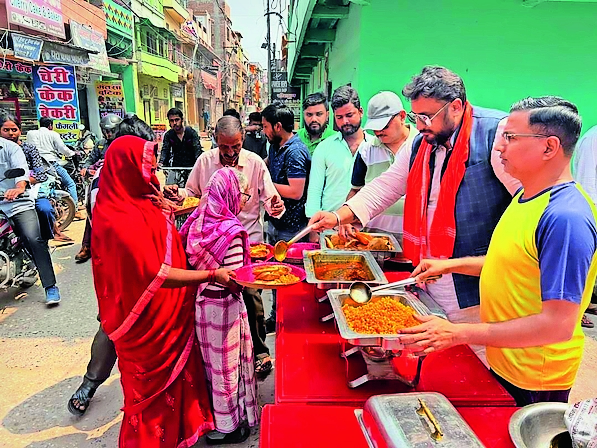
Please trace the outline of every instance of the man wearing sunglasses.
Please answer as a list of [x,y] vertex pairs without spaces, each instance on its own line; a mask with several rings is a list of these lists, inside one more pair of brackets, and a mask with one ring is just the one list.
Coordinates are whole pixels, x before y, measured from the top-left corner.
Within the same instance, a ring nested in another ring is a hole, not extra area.
[[[354,222],[366,226],[372,218],[378,215],[406,195],[404,214],[404,254],[416,266],[422,258],[452,258],[485,254],[494,228],[517,187],[517,182],[504,172],[503,166],[491,163],[491,154],[500,121],[507,115],[503,112],[473,106],[468,102],[463,81],[457,74],[443,67],[427,66],[403,90],[402,94],[411,101],[412,112],[408,114],[420,133],[414,140],[411,151],[401,151],[390,168],[363,188],[334,213],[317,213],[311,220],[318,230]],[[436,284],[428,285],[428,293],[444,310],[450,319],[456,321],[479,321],[479,278],[456,274],[443,276]]]
[[[375,138],[362,144],[356,156],[352,173],[351,188],[347,200],[356,194],[363,187],[368,184],[388,169],[394,163],[396,156],[400,151],[409,150],[418,132],[415,126],[406,123],[406,112],[398,95],[389,91],[383,91],[372,97],[367,105],[367,121],[363,129],[374,131]],[[402,243],[404,198],[401,198],[398,202],[387,208],[384,212],[370,220],[365,230],[372,232],[388,232],[394,234]]]

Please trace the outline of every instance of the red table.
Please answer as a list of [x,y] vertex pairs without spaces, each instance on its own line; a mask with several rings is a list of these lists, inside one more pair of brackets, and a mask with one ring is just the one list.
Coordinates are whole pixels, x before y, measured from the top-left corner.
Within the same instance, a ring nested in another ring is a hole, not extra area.
[[[343,447],[350,448],[369,448],[354,414],[355,407],[347,406],[331,406],[300,404],[285,404],[283,405],[268,405],[264,407],[261,420],[260,448],[296,448],[300,447],[315,448]],[[490,407],[476,408],[471,407],[457,409],[487,448],[514,448],[508,433],[508,425],[511,415],[518,409],[514,407]]]
[[[348,363],[340,357],[341,339],[333,321],[322,323],[319,318],[332,312],[329,303],[318,303],[315,298],[315,287],[304,282],[291,287],[280,289],[277,296],[277,319],[275,389],[275,403],[300,403],[333,404],[347,406],[362,406],[371,395],[408,392],[414,390],[398,381],[372,381],[351,390],[347,385],[347,371],[351,380],[365,373],[365,364],[358,354],[351,356]],[[417,390],[443,393],[456,407],[469,406],[514,406],[515,402],[478,359],[468,346],[458,346],[445,351],[429,355],[423,363],[421,378]],[[317,296],[323,295],[323,291],[317,290]]]

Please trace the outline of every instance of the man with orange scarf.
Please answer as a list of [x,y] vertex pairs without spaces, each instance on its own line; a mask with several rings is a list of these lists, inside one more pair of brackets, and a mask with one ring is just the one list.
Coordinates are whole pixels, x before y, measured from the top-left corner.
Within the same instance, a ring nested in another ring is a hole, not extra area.
[[[320,212],[313,216],[310,223],[316,223],[316,231],[354,222],[363,226],[405,195],[404,226],[404,254],[416,266],[422,258],[451,258],[486,254],[492,232],[518,186],[518,182],[505,173],[502,164],[492,162],[491,154],[500,122],[507,115],[503,112],[472,106],[467,100],[464,83],[458,75],[444,67],[426,66],[403,90],[403,95],[411,101],[412,110],[407,117],[415,124],[420,133],[413,141],[413,146],[399,153],[393,165],[384,173],[362,189],[335,212]],[[456,274],[445,276],[436,283],[428,286],[428,293],[444,310],[450,319],[456,321],[479,321],[479,278]]]

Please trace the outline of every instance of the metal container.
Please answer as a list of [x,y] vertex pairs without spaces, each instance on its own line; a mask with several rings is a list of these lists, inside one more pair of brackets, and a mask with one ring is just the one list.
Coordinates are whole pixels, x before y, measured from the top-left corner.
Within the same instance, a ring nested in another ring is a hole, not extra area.
[[331,252],[318,250],[316,251],[304,251],[304,265],[307,276],[307,283],[316,284],[318,288],[323,289],[345,288],[352,284],[354,280],[339,278],[332,280],[325,280],[317,278],[315,269],[328,264],[333,264],[354,262],[358,262],[362,264],[369,277],[369,279],[362,282],[369,284],[384,284],[388,283],[384,273],[369,252],[351,251],[335,251]]
[[454,407],[444,395],[437,393],[409,393],[407,394],[379,395],[369,398],[366,402],[363,410],[355,410],[355,414],[370,447],[381,448],[480,448],[484,447],[470,427]]
[[[394,249],[390,250],[377,251],[359,250],[362,252],[367,252],[372,254],[376,262],[382,267],[385,260],[390,258],[394,255],[402,253],[402,248],[395,236],[389,233],[378,233],[362,232],[368,235],[375,237],[383,237],[388,238],[390,243]],[[335,252],[344,251],[353,252],[353,250],[328,248],[324,237],[329,237],[337,233],[335,230],[326,230],[320,234],[320,245],[322,250]]]
[[[357,346],[371,346],[380,347],[384,350],[402,350],[404,347],[397,334],[368,334],[358,333],[354,331],[349,327],[342,307],[346,304],[350,304],[354,306],[363,306],[353,301],[350,297],[348,289],[335,289],[327,292],[333,311],[341,337],[351,344]],[[429,315],[431,314],[425,305],[410,292],[403,291],[387,290],[372,293],[372,300],[376,297],[390,297],[406,306],[413,308],[417,314],[424,315]]]
[[567,403],[559,403],[551,402],[549,403],[538,403],[529,405],[522,408],[515,412],[510,419],[509,432],[514,445],[518,448],[560,448],[571,447],[571,439],[565,424],[564,414],[569,406]]

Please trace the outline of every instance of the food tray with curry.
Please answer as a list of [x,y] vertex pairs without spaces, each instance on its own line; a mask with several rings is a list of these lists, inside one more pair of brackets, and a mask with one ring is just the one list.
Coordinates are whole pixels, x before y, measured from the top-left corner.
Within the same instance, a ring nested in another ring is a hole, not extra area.
[[371,253],[354,251],[335,251],[331,252],[318,250],[316,251],[304,251],[304,264],[308,283],[316,284],[321,288],[338,288],[347,287],[355,281],[360,281],[369,284],[386,284],[388,282],[383,272],[373,257]]
[[384,291],[374,292],[371,300],[366,304],[359,304],[350,298],[348,289],[335,289],[327,292],[341,337],[351,344],[357,346],[370,346],[381,347],[385,350],[400,350],[404,348],[400,342],[398,336],[400,329],[415,326],[419,324],[413,314],[430,315],[428,308],[415,296],[411,293],[406,291]]

